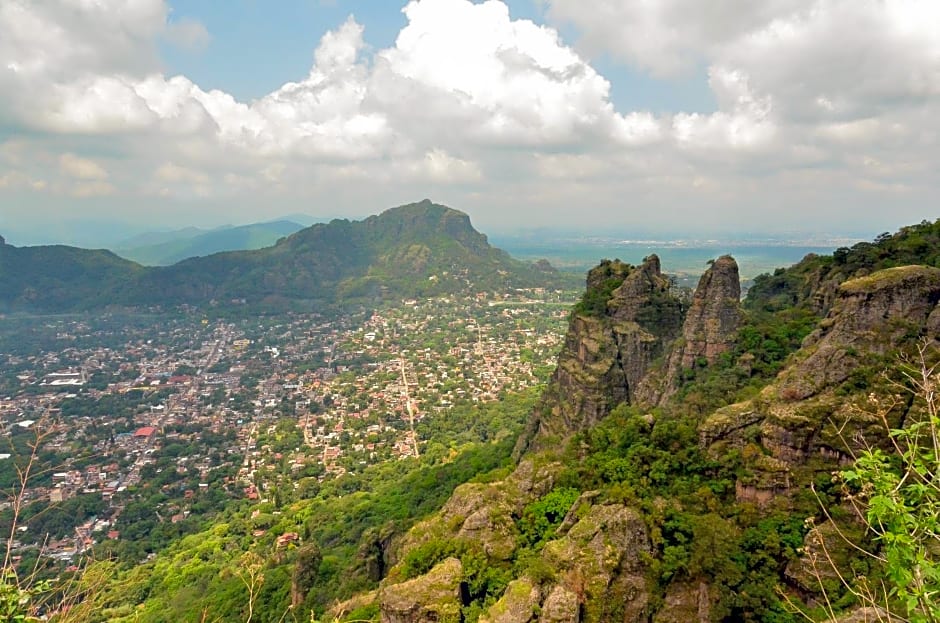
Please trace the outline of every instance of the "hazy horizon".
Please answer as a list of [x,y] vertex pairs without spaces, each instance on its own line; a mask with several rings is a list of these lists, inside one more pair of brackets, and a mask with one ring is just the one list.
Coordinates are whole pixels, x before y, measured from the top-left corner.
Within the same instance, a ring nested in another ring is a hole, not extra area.
[[[678,227],[673,229],[612,228],[599,225],[593,228],[588,224],[582,223],[569,225],[504,227],[488,230],[480,228],[470,213],[471,223],[476,229],[497,243],[523,245],[534,243],[577,241],[585,242],[592,240],[602,243],[651,243],[655,244],[719,242],[785,244],[801,246],[828,248],[873,239],[880,231],[848,228],[838,231],[800,230],[732,230],[692,231]],[[305,227],[335,219],[360,220],[364,217],[338,215],[318,217],[300,213],[293,213],[260,220],[246,220],[235,222],[178,221],[171,224],[153,226],[116,219],[101,220],[81,219],[23,225],[16,224],[0,230],[7,243],[16,246],[31,246],[57,244],[90,248],[115,248],[137,237],[152,234],[181,232],[194,229],[203,232],[281,221],[290,221]],[[891,232],[913,223],[899,223]]]

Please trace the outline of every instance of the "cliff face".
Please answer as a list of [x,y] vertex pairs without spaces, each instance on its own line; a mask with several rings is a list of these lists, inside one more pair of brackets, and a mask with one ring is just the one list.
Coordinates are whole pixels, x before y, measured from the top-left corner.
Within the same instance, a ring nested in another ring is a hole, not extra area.
[[673,395],[678,388],[684,370],[714,364],[720,355],[732,349],[741,320],[740,277],[736,261],[731,256],[722,256],[712,263],[700,279],[684,321],[680,339],[676,340],[670,352],[665,375],[651,375],[645,379],[637,394],[640,403],[651,405],[659,404]]
[[789,400],[802,400],[846,380],[855,368],[863,362],[861,355],[868,353],[882,354],[896,347],[905,337],[932,331],[936,334],[934,324],[940,314],[934,313],[940,296],[940,269],[921,266],[908,266],[888,269],[843,283],[837,292],[834,305],[828,316],[804,342],[802,352],[795,363],[784,372],[778,384],[778,393]]
[[546,438],[563,438],[594,425],[605,417],[618,404],[636,400],[636,392],[654,359],[661,356],[680,331],[684,310],[682,303],[671,291],[671,284],[661,271],[659,258],[652,254],[638,268],[616,261],[603,263],[588,274],[585,298],[573,314],[556,370],[517,447],[517,455]]
[[[864,443],[884,437],[883,422],[872,414],[867,395],[888,393],[879,372],[896,366],[896,355],[911,351],[916,340],[924,339],[937,343],[940,314],[940,269],[918,265],[888,269],[846,282],[839,287],[830,312],[772,384],[764,388],[756,399],[720,409],[700,425],[700,437],[713,456],[721,456],[733,448],[741,449],[758,439],[762,452],[748,465],[747,476],[737,483],[738,498],[768,504],[800,480],[819,463],[829,466],[848,463],[851,453],[862,450]],[[900,425],[913,407],[909,401],[900,401],[885,413],[892,425]]]
[[738,266],[731,256],[722,256],[715,261],[702,276],[693,296],[692,303],[685,320],[682,333],[684,344],[674,350],[670,359],[676,361],[678,366],[689,368],[695,365],[697,359],[702,358],[710,364],[714,363],[719,355],[732,349],[741,317],[740,304],[741,287]]

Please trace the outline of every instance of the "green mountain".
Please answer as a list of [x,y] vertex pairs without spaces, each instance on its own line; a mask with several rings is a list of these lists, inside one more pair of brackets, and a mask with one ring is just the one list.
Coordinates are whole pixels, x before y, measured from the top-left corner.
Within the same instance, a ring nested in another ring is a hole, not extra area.
[[59,245],[18,248],[5,244],[0,237],[0,312],[14,310],[61,310],[83,308],[91,301],[99,300],[102,285],[133,282],[145,271],[143,267],[123,259],[106,250],[88,250]]
[[208,231],[195,228],[188,228],[172,232],[162,232],[138,236],[120,245],[115,251],[117,255],[147,266],[168,266],[188,258],[205,256],[225,251],[252,250],[274,245],[280,238],[291,235],[304,227],[299,224],[284,220],[233,227],[225,227]]
[[826,599],[836,613],[857,605],[839,581],[835,568],[865,577],[873,584],[894,580],[848,543],[875,548],[833,475],[870,447],[889,447],[884,423],[895,428],[930,416],[926,404],[896,395],[906,384],[898,358],[916,354],[924,339],[936,349],[940,335],[940,272],[937,248],[940,221],[914,226],[826,257],[815,256],[759,280],[742,306],[734,258],[719,257],[703,275],[691,301],[672,291],[654,255],[638,266],[606,261],[590,272],[584,299],[574,310],[558,366],[516,447],[517,467],[503,479],[460,486],[440,511],[412,528],[386,557],[395,562],[369,600],[383,621],[418,622],[460,616],[481,621],[805,621],[795,607],[827,621]]
[[552,285],[565,279],[544,263],[525,264],[490,246],[485,236],[474,230],[466,214],[427,201],[398,207],[360,221],[337,220],[324,224],[316,224],[279,240],[274,246],[250,251],[235,251],[188,259],[168,267],[143,268],[107,252],[60,247],[15,248],[5,244],[0,251],[0,283],[8,285],[0,294],[0,310],[64,310],[89,309],[112,305],[132,307],[235,302],[259,309],[318,308],[341,303],[485,290]]

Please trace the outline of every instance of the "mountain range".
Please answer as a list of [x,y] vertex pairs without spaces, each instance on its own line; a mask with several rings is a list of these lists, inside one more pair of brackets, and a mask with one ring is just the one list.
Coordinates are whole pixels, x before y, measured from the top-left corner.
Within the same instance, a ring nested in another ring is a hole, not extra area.
[[168,307],[181,304],[236,303],[259,309],[321,308],[344,302],[433,295],[460,291],[549,285],[565,280],[546,263],[524,263],[495,248],[472,225],[464,213],[425,200],[389,210],[361,221],[338,220],[316,224],[280,239],[272,246],[254,250],[225,252],[191,258],[166,267],[145,267],[105,250],[88,250],[58,245],[30,247],[0,246],[0,311],[76,311],[112,306],[137,307]]
[[239,226],[228,226],[207,230],[192,227],[168,232],[155,232],[138,235],[115,246],[114,251],[119,256],[147,266],[168,266],[189,258],[206,256],[225,251],[254,250],[274,245],[280,238],[288,236],[304,228],[303,225],[287,220],[265,222]]

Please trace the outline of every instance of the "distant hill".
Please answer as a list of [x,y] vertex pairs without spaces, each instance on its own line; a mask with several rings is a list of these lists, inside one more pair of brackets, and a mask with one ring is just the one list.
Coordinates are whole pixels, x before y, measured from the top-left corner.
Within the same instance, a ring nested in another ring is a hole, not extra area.
[[147,266],[168,266],[188,258],[205,256],[224,251],[253,250],[273,245],[281,238],[303,229],[303,225],[286,220],[233,227],[229,226],[211,230],[204,230],[192,227],[170,232],[157,232],[139,235],[127,241],[114,250],[117,255]]
[[337,220],[303,229],[263,249],[225,252],[188,259],[168,267],[146,268],[105,251],[92,251],[68,247],[0,247],[0,310],[60,311],[98,308],[110,305],[129,306],[172,306],[180,304],[241,304],[260,309],[311,309],[357,301],[373,303],[379,300],[520,287],[551,286],[571,281],[544,263],[529,264],[514,259],[504,252],[489,245],[486,236],[474,230],[466,214],[426,200],[386,211],[361,221]]
[[102,286],[109,288],[115,284],[132,282],[146,269],[138,264],[125,260],[106,250],[88,250],[60,245],[27,247],[14,247],[3,243],[0,237],[0,312],[15,310],[57,311],[89,307],[89,301],[99,300]]

